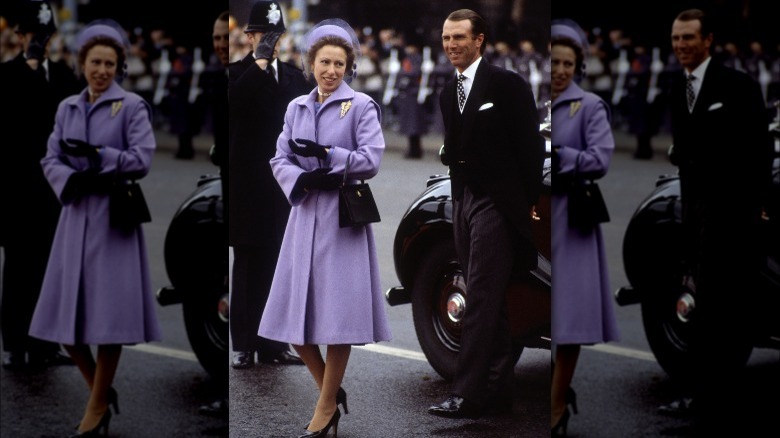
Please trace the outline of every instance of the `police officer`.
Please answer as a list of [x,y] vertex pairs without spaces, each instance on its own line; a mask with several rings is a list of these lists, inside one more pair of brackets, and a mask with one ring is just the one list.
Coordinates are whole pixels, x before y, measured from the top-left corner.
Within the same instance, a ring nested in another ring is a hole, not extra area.
[[16,32],[23,49],[16,57],[0,65],[0,100],[9,107],[4,116],[5,129],[0,147],[0,196],[5,206],[0,218],[0,243],[4,250],[1,320],[3,350],[7,353],[2,362],[5,368],[16,370],[66,363],[72,364],[69,358],[61,353],[58,345],[31,338],[27,335],[33,311],[37,302],[61,206],[44,177],[40,162],[46,151],[48,137],[54,127],[54,116],[58,103],[64,98],[79,91],[79,83],[72,69],[63,61],[54,61],[48,57],[48,42],[56,31],[54,12],[47,1],[25,0],[19,4]]
[[283,127],[283,120],[287,105],[293,98],[310,92],[314,86],[308,83],[300,69],[278,59],[279,38],[286,30],[279,3],[275,1],[257,1],[251,10],[246,33],[253,49],[243,60],[229,64],[229,158],[230,162],[229,187],[229,245],[233,247],[234,257],[230,325],[234,353],[232,361],[233,368],[247,368],[253,366],[255,351],[262,363],[303,364],[300,358],[290,350],[289,345],[257,337],[259,322],[267,300],[290,209],[289,204],[271,172],[269,161],[275,154],[277,139]]

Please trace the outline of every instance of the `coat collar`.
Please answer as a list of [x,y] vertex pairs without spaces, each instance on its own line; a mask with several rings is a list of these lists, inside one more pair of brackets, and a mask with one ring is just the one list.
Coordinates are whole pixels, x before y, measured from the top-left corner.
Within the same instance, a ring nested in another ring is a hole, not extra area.
[[[92,106],[95,107],[104,102],[124,99],[126,95],[126,91],[116,82],[112,82],[112,83],[108,90],[101,95]],[[88,86],[79,94],[79,98],[69,103],[73,106],[76,106],[83,102],[87,102],[89,97]]]
[[584,91],[576,82],[572,81],[570,84],[563,92],[553,103],[553,109],[561,105],[567,104],[572,101],[576,101],[584,99],[585,95]]
[[[329,106],[335,102],[338,102],[346,100],[354,99],[355,95],[355,92],[344,80],[340,85],[323,105],[323,108]],[[302,99],[297,102],[298,106],[310,107],[314,112],[314,105],[318,96],[317,87],[315,87],[308,95],[306,99]]]

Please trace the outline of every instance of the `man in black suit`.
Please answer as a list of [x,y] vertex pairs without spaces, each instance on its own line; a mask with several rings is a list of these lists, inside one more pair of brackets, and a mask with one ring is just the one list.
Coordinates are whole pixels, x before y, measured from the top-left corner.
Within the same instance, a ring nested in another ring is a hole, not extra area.
[[457,254],[465,273],[468,290],[459,357],[451,396],[442,403],[429,408],[430,414],[452,418],[477,418],[493,403],[502,411],[511,410],[514,365],[505,298],[506,290],[512,275],[535,267],[537,254],[531,238],[531,217],[541,189],[545,142],[539,132],[538,115],[532,91],[527,83],[517,74],[492,65],[482,58],[487,28],[485,21],[475,12],[465,9],[452,12],[444,23],[442,37],[444,51],[457,71],[457,76],[446,85],[439,100],[445,129],[443,163],[450,166],[453,201],[454,238]]
[[39,295],[60,210],[60,205],[44,176],[40,161],[46,152],[48,138],[54,128],[54,115],[61,99],[80,91],[80,85],[72,69],[63,61],[54,61],[48,57],[48,42],[56,30],[53,11],[47,2],[26,0],[19,3],[16,33],[23,48],[16,57],[0,65],[0,99],[12,111],[6,111],[3,122],[6,127],[0,149],[0,198],[5,206],[0,218],[0,245],[4,250],[2,297],[2,328],[3,350],[7,353],[3,360],[3,367],[17,370],[63,363],[72,364],[71,359],[61,353],[59,345],[28,337],[29,324]]
[[695,284],[695,312],[692,316],[691,366],[694,370],[688,378],[687,397],[660,408],[661,413],[673,415],[693,415],[705,425],[716,419],[719,429],[725,420],[736,418],[735,410],[741,403],[737,393],[737,379],[743,365],[744,356],[735,352],[752,346],[755,334],[754,308],[737,304],[759,302],[753,294],[760,264],[758,233],[762,211],[762,197],[769,188],[771,161],[770,156],[771,146],[767,132],[768,118],[759,85],[745,74],[718,64],[710,56],[713,35],[708,18],[700,9],[681,12],[673,22],[671,36],[673,50],[684,69],[673,86],[670,97],[673,143],[672,161],[679,166],[682,206],[683,235],[687,269]]
[[259,1],[253,5],[246,32],[254,50],[243,59],[229,65],[229,158],[230,164],[229,189],[229,244],[233,247],[234,259],[231,299],[230,326],[234,353],[233,368],[247,368],[253,366],[255,352],[262,363],[303,364],[300,358],[290,350],[289,345],[257,337],[259,322],[267,300],[290,209],[290,205],[273,177],[269,161],[275,155],[277,139],[283,127],[283,120],[287,105],[294,97],[311,92],[313,86],[307,83],[301,70],[277,59],[279,47],[278,41],[285,29],[280,7],[276,1]]

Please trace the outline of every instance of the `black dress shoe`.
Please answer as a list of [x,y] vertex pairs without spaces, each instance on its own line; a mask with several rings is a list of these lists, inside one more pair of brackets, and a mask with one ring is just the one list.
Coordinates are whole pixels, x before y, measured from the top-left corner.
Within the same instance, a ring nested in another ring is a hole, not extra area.
[[262,363],[269,364],[292,365],[304,365],[303,360],[296,354],[292,352],[288,351],[283,351],[270,355],[265,355],[261,353],[258,353],[258,361]]
[[44,368],[54,366],[68,366],[75,365],[75,363],[71,357],[60,351],[54,351],[56,352],[42,354],[40,353],[29,353],[29,365],[33,368]]
[[428,413],[441,417],[459,419],[463,418],[476,419],[481,416],[481,409],[474,403],[461,397],[452,394],[449,398],[440,404],[429,407]]
[[693,398],[681,398],[668,404],[662,405],[658,408],[658,413],[671,417],[678,418],[690,418],[694,416],[696,412]]
[[21,371],[25,369],[27,365],[24,352],[10,351],[3,357],[2,364],[3,368],[13,371]]
[[200,414],[212,417],[223,418],[227,418],[229,410],[228,407],[228,400],[223,398],[215,401],[209,404],[201,406],[198,411]]
[[231,364],[234,369],[245,369],[250,368],[254,366],[254,351],[238,351],[233,353],[232,364]]

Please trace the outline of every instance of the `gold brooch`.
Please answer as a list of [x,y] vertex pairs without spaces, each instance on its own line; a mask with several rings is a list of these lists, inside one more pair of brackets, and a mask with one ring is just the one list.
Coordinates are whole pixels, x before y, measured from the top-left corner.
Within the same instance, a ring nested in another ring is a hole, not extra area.
[[340,118],[343,118],[349,110],[350,109],[352,105],[351,101],[341,102],[341,107]]
[[111,117],[113,118],[118,113],[122,106],[122,102],[120,101],[116,101],[112,103],[111,112]]
[[575,101],[570,104],[570,108],[569,117],[572,118],[577,112],[581,107],[581,101]]

